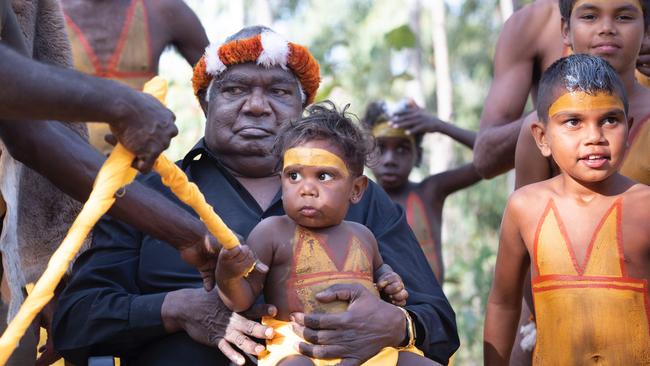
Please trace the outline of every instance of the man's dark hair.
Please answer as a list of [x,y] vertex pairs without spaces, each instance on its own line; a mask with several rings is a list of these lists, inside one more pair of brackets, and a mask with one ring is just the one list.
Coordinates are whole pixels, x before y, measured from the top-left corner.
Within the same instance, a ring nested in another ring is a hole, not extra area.
[[[385,101],[372,101],[367,105],[365,113],[362,122],[365,128],[370,132],[377,125],[383,122],[389,121],[390,117],[386,110],[386,105]],[[424,133],[413,134],[415,140],[416,148],[420,148],[424,137]]]
[[[574,7],[577,0],[560,0],[559,4],[561,16],[567,23],[570,23],[570,18]],[[650,15],[648,10],[650,10],[650,0],[639,0],[642,8],[645,28],[647,28],[650,23]]]
[[347,111],[348,106],[339,111],[331,101],[323,101],[306,108],[301,119],[284,123],[278,132],[273,151],[280,161],[280,167],[285,151],[302,143],[315,140],[326,140],[340,148],[344,154],[343,159],[353,176],[359,176],[363,174],[363,170],[369,156],[375,147],[373,139],[352,121],[356,117]]
[[593,95],[602,92],[618,96],[622,100],[626,115],[628,111],[628,99],[623,85],[618,75],[608,62],[599,57],[582,54],[576,54],[556,60],[544,73],[541,78],[538,93],[537,108],[538,116],[546,123],[549,117],[548,112],[550,106],[558,97],[567,92],[580,91]]

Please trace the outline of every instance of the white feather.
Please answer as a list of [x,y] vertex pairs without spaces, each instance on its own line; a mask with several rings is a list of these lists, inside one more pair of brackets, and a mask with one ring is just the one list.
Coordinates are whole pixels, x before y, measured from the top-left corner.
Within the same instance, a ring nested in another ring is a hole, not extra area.
[[289,46],[286,40],[275,32],[267,31],[261,33],[261,41],[263,50],[257,61],[258,64],[268,68],[274,66],[279,66],[286,70],[287,66],[287,62],[289,53]]
[[205,51],[206,63],[206,72],[211,75],[216,76],[223,72],[226,68],[226,66],[219,57],[218,52],[222,44],[214,43],[208,46]]

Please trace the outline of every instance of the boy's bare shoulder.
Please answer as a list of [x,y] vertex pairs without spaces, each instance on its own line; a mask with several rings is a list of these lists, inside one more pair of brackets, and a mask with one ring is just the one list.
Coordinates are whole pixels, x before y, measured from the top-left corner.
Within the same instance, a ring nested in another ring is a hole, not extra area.
[[650,216],[650,210],[647,208],[650,207],[650,186],[644,185],[646,184],[636,183],[620,195],[623,199],[623,204],[627,207],[631,208],[635,213],[635,215],[639,215]]
[[365,226],[359,223],[350,221],[344,221],[340,224],[345,225],[345,228],[351,231],[365,242],[372,241],[376,241],[373,232]]
[[507,206],[516,209],[523,209],[541,204],[545,204],[548,200],[552,198],[554,194],[553,185],[553,180],[556,178],[551,178],[551,179],[527,185],[518,189],[511,194]]
[[265,237],[269,239],[276,237],[276,233],[287,233],[287,235],[293,234],[293,229],[295,229],[295,222],[286,215],[282,216],[272,216],[267,218],[263,220],[258,224],[255,227],[251,233],[251,235],[261,236]]

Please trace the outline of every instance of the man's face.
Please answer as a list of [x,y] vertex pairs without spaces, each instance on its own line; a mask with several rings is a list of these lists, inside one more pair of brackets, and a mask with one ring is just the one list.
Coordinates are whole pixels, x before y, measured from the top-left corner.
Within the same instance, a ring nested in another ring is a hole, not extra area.
[[311,228],[323,228],[339,224],[346,216],[350,203],[356,203],[360,200],[367,185],[367,180],[365,176],[355,177],[353,172],[349,171],[343,160],[341,149],[325,140],[313,140],[299,145],[296,150],[289,149],[285,155],[285,160],[281,178],[282,182],[282,193],[284,209],[288,216],[301,226]]
[[552,156],[562,172],[581,182],[600,182],[615,173],[620,167],[623,161],[627,141],[628,127],[623,105],[618,96],[602,93],[591,95],[581,92],[572,92],[561,95],[549,108],[549,120],[545,126],[540,123],[536,123],[533,130],[537,142],[544,156]]
[[405,138],[395,137],[379,137],[376,140],[379,151],[379,158],[377,164],[371,167],[371,169],[378,183],[387,191],[398,189],[408,182],[409,175],[416,163],[417,159],[417,152],[415,147],[411,140]]
[[265,68],[252,63],[247,63],[230,66],[212,86],[208,109],[205,139],[210,150],[226,155],[231,154],[241,156],[267,156],[273,145],[278,127],[285,121],[299,119],[302,111],[302,102],[297,80],[294,74],[279,67]]
[[636,61],[645,33],[642,8],[639,0],[579,0],[575,2],[571,15],[570,23],[563,22],[563,34],[565,44],[573,49],[574,53],[583,53],[601,57],[608,61],[618,73],[635,68]]

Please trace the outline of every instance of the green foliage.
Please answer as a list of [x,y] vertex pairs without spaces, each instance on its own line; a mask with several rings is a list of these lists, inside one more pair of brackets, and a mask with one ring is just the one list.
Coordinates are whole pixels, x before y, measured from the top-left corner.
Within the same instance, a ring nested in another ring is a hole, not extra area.
[[391,30],[384,35],[385,44],[394,49],[399,50],[405,48],[414,48],[416,45],[416,36],[413,32],[408,25],[405,24]]

